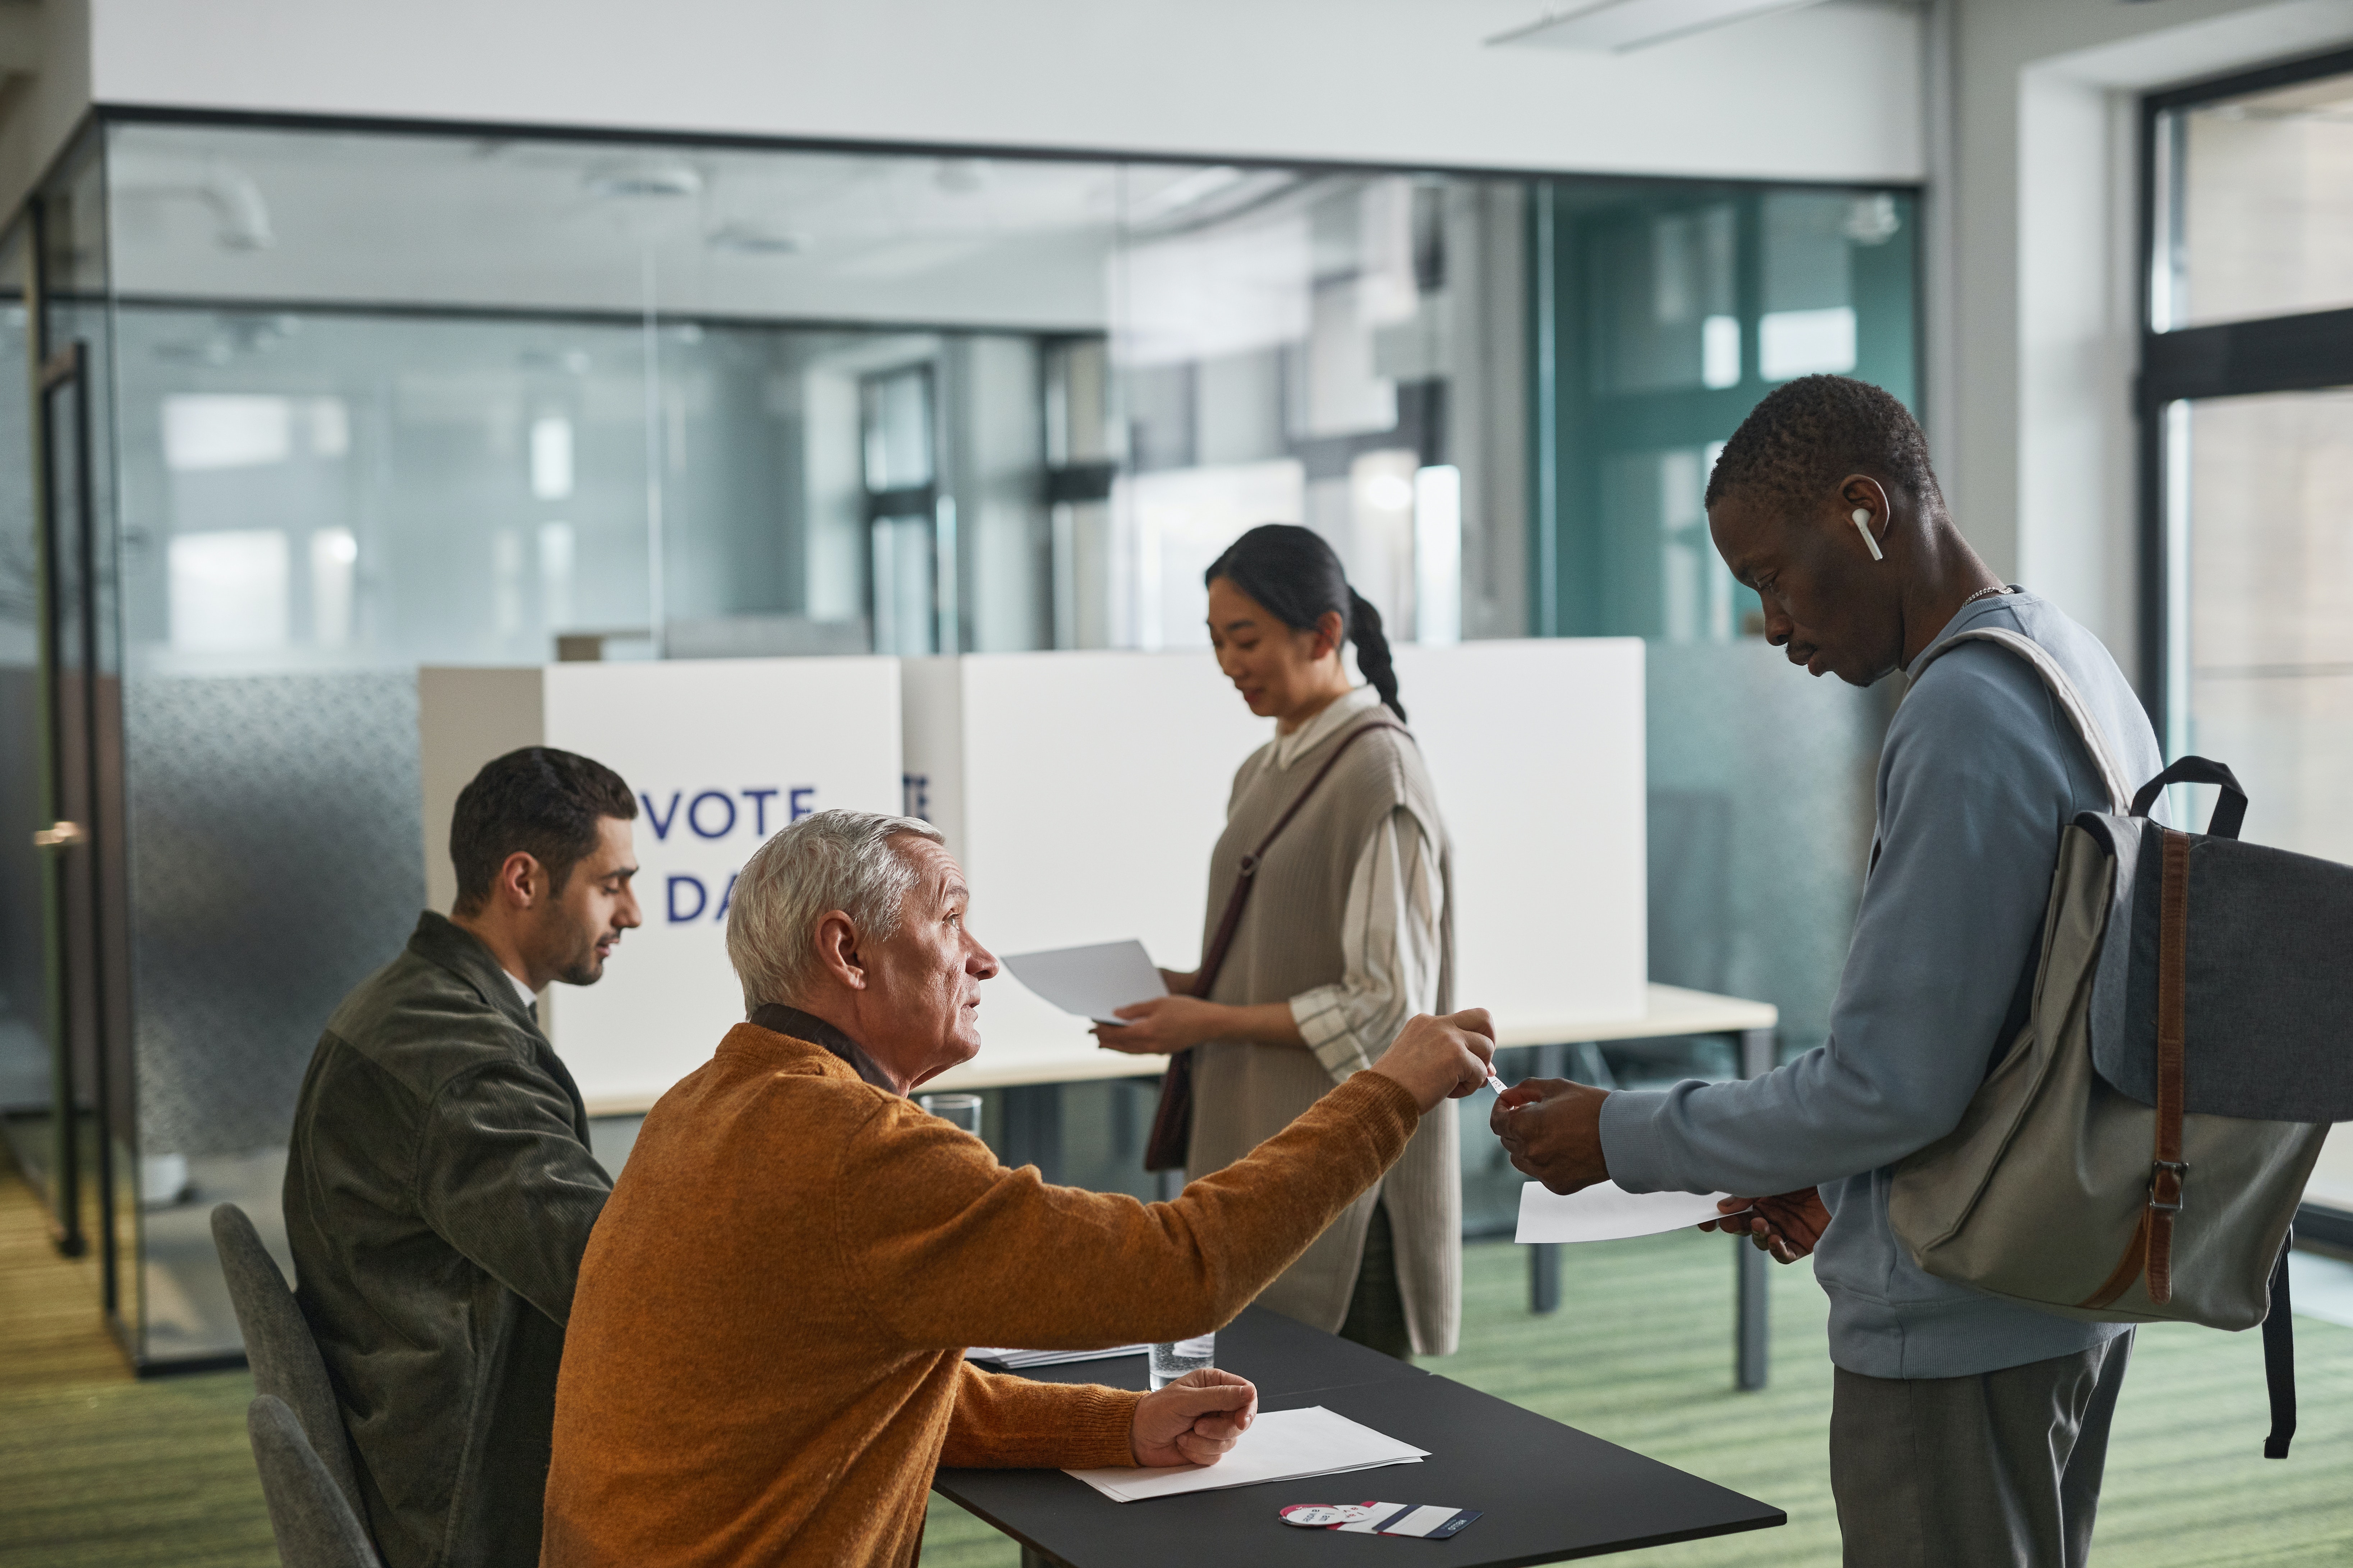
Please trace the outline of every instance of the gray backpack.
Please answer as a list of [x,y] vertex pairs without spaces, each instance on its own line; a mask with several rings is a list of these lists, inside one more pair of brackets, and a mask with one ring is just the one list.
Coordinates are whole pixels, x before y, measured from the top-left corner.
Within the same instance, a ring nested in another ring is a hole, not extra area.
[[[2330,1122],[2353,1118],[2353,868],[2237,840],[2247,800],[2227,767],[2189,756],[2130,794],[2099,728],[2064,672],[2040,646],[2012,631],[1977,627],[1931,650],[1930,660],[1964,640],[1993,641],[2031,662],[2070,718],[2107,784],[2110,811],[2081,814],[2063,832],[2026,1025],[1996,1060],[1957,1127],[1895,1166],[1888,1206],[1893,1230],[1926,1272],[2063,1316],[2097,1321],[2185,1321],[2234,1331],[2263,1323],[2273,1423],[2266,1457],[2284,1458],[2295,1420],[2285,1256],[2292,1220]],[[2222,786],[2207,836],[2168,829],[2146,816],[2161,788],[2178,781]]]

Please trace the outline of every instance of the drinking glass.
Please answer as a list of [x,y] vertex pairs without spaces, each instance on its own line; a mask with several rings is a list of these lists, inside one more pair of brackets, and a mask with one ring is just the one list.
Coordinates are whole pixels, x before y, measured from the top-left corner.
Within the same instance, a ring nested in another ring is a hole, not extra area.
[[1214,1367],[1214,1332],[1172,1343],[1156,1343],[1151,1346],[1149,1357],[1149,1377],[1151,1388],[1155,1391],[1193,1371]]
[[946,1121],[976,1137],[982,1134],[982,1099],[978,1095],[967,1093],[936,1093],[919,1096],[917,1103],[923,1110]]

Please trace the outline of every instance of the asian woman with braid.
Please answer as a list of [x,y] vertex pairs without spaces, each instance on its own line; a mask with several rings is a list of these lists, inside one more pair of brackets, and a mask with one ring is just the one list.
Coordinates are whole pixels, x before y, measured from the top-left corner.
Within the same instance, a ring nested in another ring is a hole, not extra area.
[[[1209,634],[1222,671],[1254,714],[1276,720],[1276,735],[1240,767],[1209,871],[1203,951],[1208,952],[1247,855],[1267,847],[1207,997],[1194,996],[1195,974],[1163,971],[1170,994],[1119,1010],[1128,1024],[1095,1031],[1105,1047],[1140,1053],[1191,1051],[1192,1124],[1185,1171],[1195,1179],[1237,1161],[1381,1053],[1409,1016],[1448,1011],[1452,958],[1450,848],[1428,772],[1409,732],[1378,611],[1348,585],[1340,561],[1322,537],[1302,526],[1263,525],[1243,534],[1207,571]],[[1453,1118],[1427,1117],[1384,1183],[1361,1197],[1259,1299],[1260,1304],[1393,1355],[1451,1353],[1458,1341],[1461,1293],[1459,1133]],[[1366,684],[1353,686],[1341,657],[1350,643]]]

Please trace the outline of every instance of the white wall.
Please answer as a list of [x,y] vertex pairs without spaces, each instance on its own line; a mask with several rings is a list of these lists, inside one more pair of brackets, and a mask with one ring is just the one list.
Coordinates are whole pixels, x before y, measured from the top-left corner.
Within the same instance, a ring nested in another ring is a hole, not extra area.
[[1128,0],[1027,0],[1016,8],[923,1],[677,0],[657,8],[618,0],[423,0],[393,8],[339,0],[92,0],[90,91],[100,102],[893,141],[1198,153],[1499,167],[1882,180],[1919,177],[1918,13],[1905,5],[1848,0],[1738,24],[1621,57],[1483,44],[1545,14],[1545,0],[1197,1],[1183,6]]
[[2103,637],[2127,672],[2137,676],[2137,531],[2131,385],[2137,357],[2137,98],[2146,91],[2353,41],[2353,4],[2346,0],[2158,0],[2133,5],[2044,0],[1940,0],[1939,95],[1951,105],[1952,123],[1932,128],[1931,144],[1950,144],[1950,167],[1936,174],[1948,253],[1931,260],[1932,383],[1930,432],[1943,480],[1961,527],[1998,572],[2052,598]]

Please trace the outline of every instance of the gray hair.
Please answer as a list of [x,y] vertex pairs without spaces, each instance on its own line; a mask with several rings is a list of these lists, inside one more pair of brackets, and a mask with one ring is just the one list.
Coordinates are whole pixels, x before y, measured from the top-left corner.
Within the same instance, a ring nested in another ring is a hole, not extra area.
[[830,910],[846,913],[862,939],[886,942],[897,933],[904,896],[916,884],[916,869],[892,841],[905,834],[944,845],[944,836],[929,823],[908,816],[834,809],[818,812],[777,832],[756,849],[736,877],[724,932],[728,956],[743,987],[747,1013],[767,1003],[792,1003],[819,972],[817,921]]

